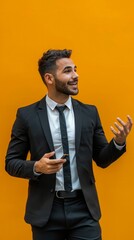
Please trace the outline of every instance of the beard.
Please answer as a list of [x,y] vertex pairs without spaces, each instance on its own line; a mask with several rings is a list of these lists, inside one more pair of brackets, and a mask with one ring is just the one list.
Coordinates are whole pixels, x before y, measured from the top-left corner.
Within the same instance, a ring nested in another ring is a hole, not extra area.
[[[73,80],[69,81],[65,83],[61,81],[57,78],[55,76],[55,87],[57,91],[57,92],[62,93],[68,95],[77,95],[79,91],[77,87],[78,86],[74,86],[73,83],[77,83],[78,81],[78,79],[77,78]],[[71,85],[71,90],[70,88]]]

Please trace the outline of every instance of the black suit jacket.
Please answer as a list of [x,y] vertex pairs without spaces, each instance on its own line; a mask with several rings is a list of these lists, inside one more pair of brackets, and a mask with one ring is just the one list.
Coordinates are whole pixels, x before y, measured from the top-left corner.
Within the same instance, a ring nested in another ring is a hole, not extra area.
[[[56,174],[43,174],[38,177],[34,175],[33,170],[34,163],[41,158],[44,154],[54,150],[54,148],[51,134],[47,114],[46,103],[45,96],[42,100],[29,106],[18,109],[16,120],[13,126],[11,138],[7,152],[6,159],[6,171],[13,176],[30,179],[29,180],[28,199],[27,200],[25,218],[26,222],[38,226],[42,226],[46,224],[50,215],[51,210],[55,193],[55,188]],[[76,100],[72,99],[75,119],[75,140],[76,158],[78,174],[81,186],[88,208],[94,219],[98,220],[101,215],[95,184],[94,174],[92,168],[92,158],[98,166],[105,168],[113,162],[125,152],[125,147],[120,151],[114,146],[113,139],[109,144],[107,141],[103,131],[97,110],[95,106],[84,104]],[[31,157],[30,161],[26,160],[29,150]]]

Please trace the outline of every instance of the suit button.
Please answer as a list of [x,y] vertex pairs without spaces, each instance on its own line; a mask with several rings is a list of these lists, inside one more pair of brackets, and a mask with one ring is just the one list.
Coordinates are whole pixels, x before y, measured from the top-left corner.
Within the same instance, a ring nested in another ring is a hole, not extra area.
[[53,193],[54,191],[54,189],[51,189],[50,192]]

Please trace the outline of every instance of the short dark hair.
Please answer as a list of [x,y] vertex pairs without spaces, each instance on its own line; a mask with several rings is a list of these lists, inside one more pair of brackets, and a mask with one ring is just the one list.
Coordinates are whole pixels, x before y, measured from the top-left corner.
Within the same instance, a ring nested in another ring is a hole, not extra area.
[[49,49],[48,51],[43,53],[43,56],[39,59],[38,64],[38,69],[41,76],[45,84],[44,75],[44,74],[48,72],[49,73],[54,73],[54,70],[56,70],[56,60],[63,58],[70,58],[71,54],[72,54],[72,50],[69,50],[65,49],[61,50]]

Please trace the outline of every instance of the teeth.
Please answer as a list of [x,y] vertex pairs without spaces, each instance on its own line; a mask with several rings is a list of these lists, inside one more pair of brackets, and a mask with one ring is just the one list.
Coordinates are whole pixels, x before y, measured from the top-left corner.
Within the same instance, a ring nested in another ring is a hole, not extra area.
[[76,85],[78,83],[69,83],[69,85]]

